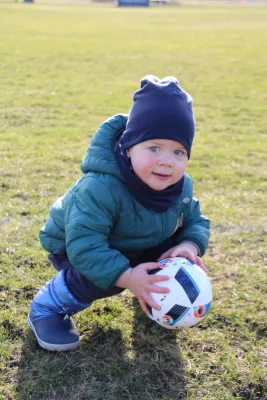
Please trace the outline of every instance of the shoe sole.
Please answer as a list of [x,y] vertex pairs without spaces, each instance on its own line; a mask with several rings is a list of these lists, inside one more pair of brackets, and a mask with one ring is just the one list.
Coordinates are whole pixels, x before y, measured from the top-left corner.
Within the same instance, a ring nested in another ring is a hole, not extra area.
[[30,318],[29,314],[27,320],[29,326],[33,332],[36,338],[39,345],[44,349],[50,351],[56,351],[58,352],[63,351],[67,351],[75,349],[79,346],[80,340],[77,341],[77,342],[66,344],[53,344],[42,341],[38,336],[32,323],[30,319]]

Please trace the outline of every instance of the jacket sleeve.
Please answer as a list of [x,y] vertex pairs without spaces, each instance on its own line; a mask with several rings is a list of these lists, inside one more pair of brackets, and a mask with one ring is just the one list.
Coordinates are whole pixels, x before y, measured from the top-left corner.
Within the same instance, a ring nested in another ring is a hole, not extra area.
[[117,250],[111,248],[108,241],[109,235],[119,215],[119,207],[114,198],[110,190],[105,184],[94,177],[88,177],[80,184],[68,215],[68,220],[65,227],[67,254],[71,263],[80,273],[97,286],[103,289],[108,289],[113,286],[121,274],[129,268],[129,261]]
[[186,199],[188,201],[184,205],[182,213],[183,213],[182,217],[182,225],[176,233],[176,237],[178,244],[184,242],[190,242],[194,244],[198,249],[199,256],[203,256],[207,248],[210,235],[210,222],[202,213],[200,207],[199,201],[193,197],[193,184],[191,179],[187,174],[186,176],[184,198],[183,203]]

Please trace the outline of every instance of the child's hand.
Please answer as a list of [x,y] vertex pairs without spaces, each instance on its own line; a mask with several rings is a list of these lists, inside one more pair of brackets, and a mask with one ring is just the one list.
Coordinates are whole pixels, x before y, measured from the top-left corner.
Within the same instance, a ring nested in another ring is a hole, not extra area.
[[146,314],[150,313],[147,307],[147,304],[156,310],[160,310],[160,306],[158,306],[152,298],[149,292],[158,293],[169,293],[169,289],[155,285],[153,284],[160,281],[165,281],[169,280],[169,277],[164,275],[149,275],[147,271],[160,267],[160,264],[152,262],[140,264],[133,268],[130,268],[124,272],[116,282],[116,286],[129,289],[138,299],[141,307]]
[[184,242],[170,249],[162,254],[158,261],[160,261],[166,258],[179,257],[184,257],[190,260],[201,267],[204,270],[206,270],[205,266],[202,260],[197,254],[198,254],[198,250],[197,249],[194,245],[190,243]]

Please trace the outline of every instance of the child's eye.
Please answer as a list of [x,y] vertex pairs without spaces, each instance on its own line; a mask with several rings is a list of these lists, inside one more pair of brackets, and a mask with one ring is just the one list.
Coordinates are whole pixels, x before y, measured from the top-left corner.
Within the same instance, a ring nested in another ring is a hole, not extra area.
[[176,150],[175,149],[174,154],[180,157],[185,155],[185,152],[181,150]]
[[153,146],[149,148],[151,149],[150,150],[155,153],[159,151],[160,150],[158,146]]

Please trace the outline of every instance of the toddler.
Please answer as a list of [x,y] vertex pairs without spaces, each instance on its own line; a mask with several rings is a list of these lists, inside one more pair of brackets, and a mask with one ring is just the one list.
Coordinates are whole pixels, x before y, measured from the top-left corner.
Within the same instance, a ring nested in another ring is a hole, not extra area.
[[143,311],[148,314],[150,308],[161,308],[153,300],[150,293],[168,293],[168,289],[158,286],[157,282],[167,280],[167,276],[153,275],[153,269],[158,268],[160,260],[167,257],[184,256],[204,268],[202,257],[208,245],[209,233],[209,220],[202,215],[198,201],[192,196],[192,181],[185,171],[190,156],[195,130],[195,124],[191,97],[180,87],[176,78],[168,77],[161,79],[148,74],[141,81],[140,89],[134,93],[132,106],[128,115],[115,115],[101,125],[94,135],[81,165],[83,175],[67,192],[54,203],[50,210],[50,215],[40,233],[41,244],[49,254],[48,258],[59,272],[42,287],[32,301],[28,322],[40,346],[51,351],[61,351],[75,349],[79,343],[79,335],[74,326],[70,316],[90,306],[93,301],[120,293],[128,288],[137,298]]

